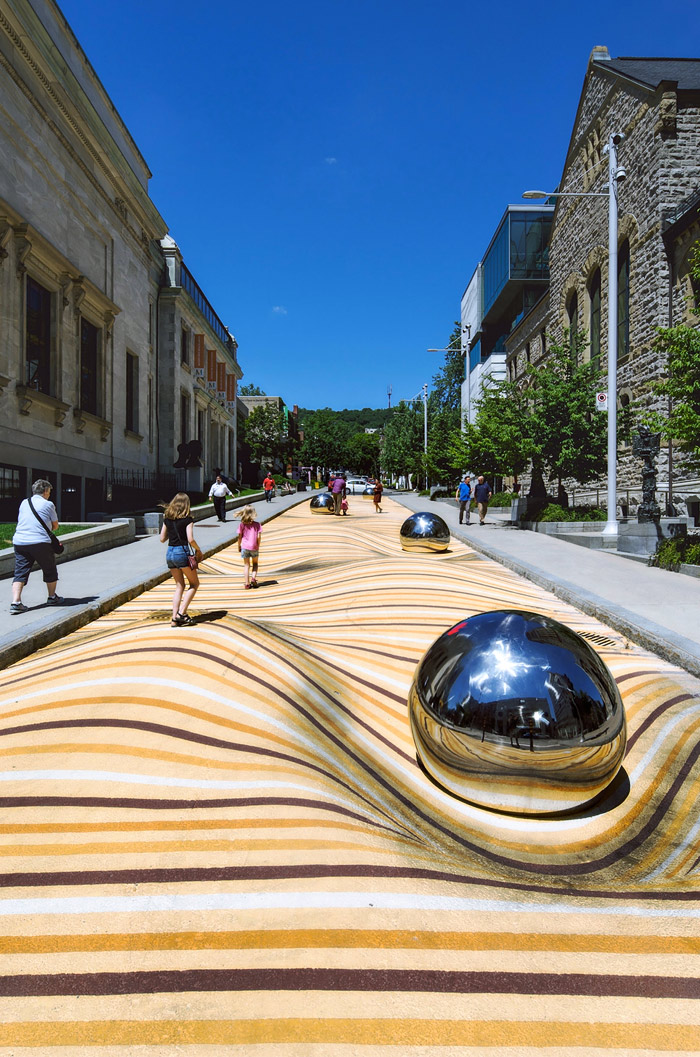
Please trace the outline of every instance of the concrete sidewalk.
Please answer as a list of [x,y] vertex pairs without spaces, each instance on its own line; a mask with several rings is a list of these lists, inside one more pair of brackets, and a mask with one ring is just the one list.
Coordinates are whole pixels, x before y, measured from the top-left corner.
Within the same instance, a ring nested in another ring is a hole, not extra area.
[[[67,562],[59,566],[58,594],[65,599],[61,607],[46,606],[46,590],[40,570],[35,566],[21,599],[30,608],[27,613],[16,615],[10,614],[11,578],[3,582],[3,602],[0,606],[0,669],[5,667],[67,635],[169,577],[170,573],[165,564],[165,548],[157,535],[149,535],[117,548]],[[229,545],[237,537],[239,522],[234,511],[229,510],[225,524],[212,517],[197,522],[194,527],[195,537],[205,556],[209,556]],[[264,523],[290,507],[310,499],[312,493],[307,492],[275,497],[268,505],[265,500],[251,497],[260,521]]]
[[472,512],[470,525],[459,526],[457,502],[434,501],[412,494],[391,494],[393,498],[412,511],[427,510],[434,512],[444,519],[453,535],[471,545],[476,550],[549,590],[557,597],[600,619],[632,640],[696,676],[700,676],[700,580],[668,571],[650,567],[603,550],[590,550],[548,535],[519,529],[495,517],[480,527],[476,513]]

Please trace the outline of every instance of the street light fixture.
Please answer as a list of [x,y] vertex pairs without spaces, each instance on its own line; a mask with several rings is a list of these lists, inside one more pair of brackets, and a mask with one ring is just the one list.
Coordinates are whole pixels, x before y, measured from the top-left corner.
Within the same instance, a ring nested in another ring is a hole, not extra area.
[[618,307],[618,183],[626,179],[626,170],[617,165],[617,147],[624,137],[622,133],[611,133],[604,151],[608,153],[609,175],[607,190],[600,192],[548,192],[533,190],[524,192],[522,197],[528,199],[556,197],[607,197],[609,201],[608,264],[608,345],[607,368],[608,372],[607,499],[607,519],[603,535],[618,536],[616,484],[617,464],[617,351]]

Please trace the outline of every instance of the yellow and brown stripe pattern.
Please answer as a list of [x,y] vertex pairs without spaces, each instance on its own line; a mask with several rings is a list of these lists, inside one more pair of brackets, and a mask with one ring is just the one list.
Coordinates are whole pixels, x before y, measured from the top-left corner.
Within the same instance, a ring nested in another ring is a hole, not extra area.
[[[0,850],[2,854],[0,1055],[30,1057],[222,1055],[379,1055],[391,1046],[408,1055],[642,1055],[700,1052],[700,888],[700,696],[696,681],[457,542],[444,554],[403,553],[397,535],[406,511],[389,500],[378,516],[369,500],[355,499],[348,518],[311,515],[306,503],[264,527],[260,589],[243,591],[241,559],[233,548],[205,563],[194,628],[169,628],[169,582],[3,674]],[[416,764],[405,702],[415,666],[431,642],[450,625],[475,612],[502,607],[542,610],[587,636],[610,666],[626,702],[630,735],[624,774],[605,802],[568,819],[524,819],[492,814],[454,799],[432,784]]]

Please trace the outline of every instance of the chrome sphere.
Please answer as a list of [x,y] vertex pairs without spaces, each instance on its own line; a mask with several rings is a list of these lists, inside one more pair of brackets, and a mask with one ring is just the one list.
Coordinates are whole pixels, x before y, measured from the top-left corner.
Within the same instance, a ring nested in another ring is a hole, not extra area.
[[334,501],[330,492],[321,492],[313,497],[310,501],[310,509],[312,513],[334,513]]
[[427,770],[445,789],[471,802],[497,810],[527,815],[572,811],[599,795],[611,783],[621,766],[626,744],[625,711],[615,680],[603,661],[583,637],[564,625],[537,613],[505,610],[485,613],[465,619],[440,636],[426,652],[416,671],[408,700],[411,728],[419,759]]
[[367,484],[362,492],[362,495],[372,497],[374,494],[374,485]]
[[410,515],[403,523],[400,530],[401,547],[405,550],[436,551],[443,551],[448,548],[450,541],[450,531],[445,521],[437,515],[431,512],[421,512]]

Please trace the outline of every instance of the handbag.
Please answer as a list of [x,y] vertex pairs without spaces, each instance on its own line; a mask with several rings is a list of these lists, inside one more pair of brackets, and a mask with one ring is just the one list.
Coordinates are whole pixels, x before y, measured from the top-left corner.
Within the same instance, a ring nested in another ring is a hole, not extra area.
[[28,498],[28,503],[34,515],[43,529],[48,535],[54,553],[59,554],[63,553],[64,549],[64,546],[53,532],[49,530],[42,518],[39,516],[32,503],[31,498]]
[[188,563],[190,568],[194,570],[198,570],[198,561],[193,547],[188,543]]

